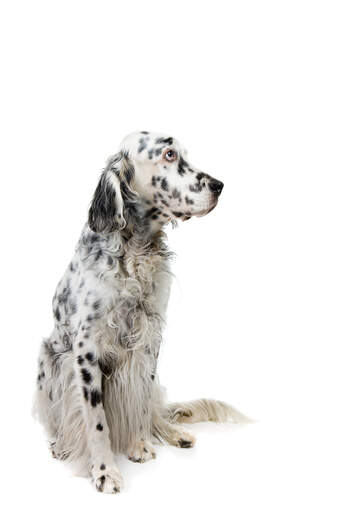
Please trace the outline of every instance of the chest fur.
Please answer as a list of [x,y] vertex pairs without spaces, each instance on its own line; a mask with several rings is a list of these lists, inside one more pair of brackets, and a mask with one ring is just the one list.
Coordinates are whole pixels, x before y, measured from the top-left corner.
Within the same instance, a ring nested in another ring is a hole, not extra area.
[[170,290],[171,279],[167,260],[157,255],[126,255],[121,262],[120,275],[112,282],[106,283],[111,289],[111,304],[106,321],[106,327],[105,346],[101,345],[103,350],[113,352],[121,359],[126,351],[136,351],[157,352],[161,340],[161,336]]

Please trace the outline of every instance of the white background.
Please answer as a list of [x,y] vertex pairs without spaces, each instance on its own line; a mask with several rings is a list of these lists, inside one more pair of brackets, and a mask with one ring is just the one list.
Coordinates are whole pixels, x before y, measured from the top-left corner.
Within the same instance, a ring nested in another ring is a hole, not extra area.
[[[1,346],[1,476],[3,510],[107,510],[158,510],[301,511],[339,511],[340,451],[340,191],[340,3],[329,1],[126,1],[10,1],[0,3],[1,73],[1,293],[2,297]],[[166,335],[160,362],[160,376],[172,399],[215,397],[231,403],[259,422],[244,428],[202,424],[192,427],[199,440],[192,451],[160,446],[157,459],[140,466],[119,458],[126,485],[120,496],[98,495],[85,479],[71,477],[63,466],[50,458],[41,429],[30,417],[39,344],[52,328],[51,300],[55,287],[71,257],[100,172],[108,155],[114,153],[122,137],[135,129],[167,132],[186,144],[192,163],[226,182],[218,207],[205,218],[193,220],[168,233],[170,245],[178,256],[173,268],[175,275]]]

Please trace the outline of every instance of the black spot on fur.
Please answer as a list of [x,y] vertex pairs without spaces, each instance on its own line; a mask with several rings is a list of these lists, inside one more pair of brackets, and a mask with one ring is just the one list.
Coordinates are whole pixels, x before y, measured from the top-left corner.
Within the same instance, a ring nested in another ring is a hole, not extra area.
[[61,292],[58,296],[58,302],[60,305],[65,304],[68,302],[69,297],[71,293],[71,290],[69,285],[69,281],[68,279],[68,284],[65,288],[64,286],[62,293]]
[[151,148],[148,152],[148,156],[150,160],[154,157],[153,156],[154,150],[152,149]]
[[165,144],[172,145],[173,143],[173,138],[171,137],[166,138],[160,137],[162,138],[157,138],[155,141],[156,144]]
[[80,348],[83,347],[83,342],[82,341],[78,343],[78,345]]
[[105,464],[102,463],[100,466],[100,470],[105,470],[106,468]]
[[103,431],[103,427],[101,423],[99,423],[96,425],[96,429],[99,431]]
[[58,307],[57,307],[54,313],[54,315],[58,322],[59,320],[60,322],[61,316],[60,311]]
[[143,138],[143,137],[139,139],[139,142],[138,153],[142,152],[147,147],[146,138]]
[[83,380],[86,384],[88,384],[92,381],[92,377],[90,372],[85,368],[82,368],[81,371],[82,376]]
[[154,207],[147,210],[146,215],[146,217],[150,217],[154,214],[159,212],[158,208]]
[[164,191],[168,191],[169,189],[169,187],[168,182],[166,178],[163,178],[161,182],[161,187]]
[[150,134],[149,133],[148,131],[142,131],[139,133],[146,135]]
[[89,352],[85,354],[85,357],[91,364],[94,360],[94,354],[91,352]]
[[97,300],[93,303],[93,308],[94,310],[98,310],[101,304],[101,300],[99,299]]
[[100,239],[100,238],[97,234],[93,233],[94,234],[91,234],[90,238],[90,242],[94,244],[95,243],[99,241]]
[[85,387],[83,387],[83,394],[86,401],[88,401],[88,389]]
[[71,316],[72,315],[76,314],[77,310],[77,305],[75,301],[76,300],[70,300],[69,307],[69,311]]
[[184,214],[183,213],[175,211],[172,211],[172,214],[177,217],[180,217]]
[[82,365],[84,363],[84,359],[80,354],[77,359],[79,365]]
[[182,177],[186,172],[185,166],[186,168],[188,165],[182,157],[180,156],[178,167],[178,172]]
[[99,249],[97,253],[96,252],[95,261],[98,261],[101,257],[103,253],[102,249]]
[[91,391],[91,403],[92,407],[95,407],[101,402],[102,396],[100,391],[96,389],[95,389]]
[[113,265],[113,260],[112,256],[109,255],[107,259],[108,266],[109,265]]
[[186,205],[187,204],[194,204],[194,201],[191,199],[187,197],[189,196],[185,196]]

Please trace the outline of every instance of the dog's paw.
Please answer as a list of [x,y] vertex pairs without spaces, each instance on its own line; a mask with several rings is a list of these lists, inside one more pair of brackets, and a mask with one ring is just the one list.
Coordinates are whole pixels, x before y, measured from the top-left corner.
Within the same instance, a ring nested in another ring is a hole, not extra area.
[[118,469],[114,467],[110,468],[106,468],[103,463],[100,470],[92,472],[92,480],[95,487],[99,492],[109,493],[114,494],[119,492],[123,487],[123,480],[121,475]]
[[169,421],[172,423],[193,423],[192,418],[193,414],[191,410],[188,408],[183,407],[179,407],[177,408],[173,408],[169,410]]
[[65,452],[60,452],[58,451],[56,446],[56,442],[50,442],[49,446],[50,452],[53,458],[63,461],[64,461],[68,458],[69,454]]
[[142,441],[137,442],[132,445],[128,451],[128,457],[131,461],[139,463],[143,463],[156,457],[156,454],[154,450],[153,445],[149,442],[140,440]]
[[49,445],[50,452],[53,458],[54,458],[58,459],[59,457],[57,453],[56,447],[56,443],[54,442],[50,442]]
[[182,448],[192,448],[195,444],[196,440],[194,436],[188,432],[183,430],[179,431],[176,431],[172,439],[172,444],[175,446]]

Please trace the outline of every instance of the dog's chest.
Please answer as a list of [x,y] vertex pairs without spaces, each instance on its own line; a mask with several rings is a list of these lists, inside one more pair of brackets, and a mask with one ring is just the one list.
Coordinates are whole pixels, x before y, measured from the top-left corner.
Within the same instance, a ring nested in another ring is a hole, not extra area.
[[166,311],[170,288],[170,275],[167,262],[159,256],[152,256],[140,258],[128,258],[126,261],[125,271],[127,276],[121,283],[121,289],[120,294],[117,298],[116,308],[118,313],[123,321],[129,321],[129,311],[133,310],[135,323],[137,322],[139,315],[145,317],[145,321],[153,320],[156,315],[163,319]]
[[157,254],[151,254],[135,257],[128,255],[124,262],[124,270],[128,277],[124,281],[124,288],[122,292],[133,298],[140,300],[145,304],[147,308],[151,308],[154,312],[163,315],[168,301],[171,280],[168,262],[165,258]]
[[111,290],[112,296],[111,307],[108,313],[107,324],[110,328],[106,329],[107,335],[105,344],[107,349],[112,350],[114,345],[116,353],[125,350],[149,349],[154,351],[154,347],[158,346],[160,341],[162,326],[165,316],[170,290],[171,279],[167,260],[160,255],[151,255],[135,257],[129,255],[122,261],[120,278],[111,283]]

